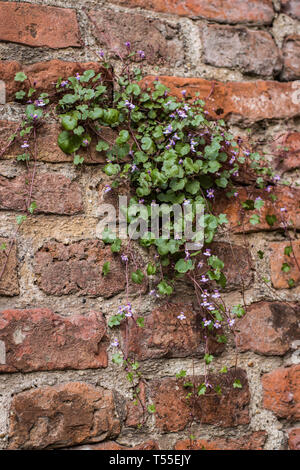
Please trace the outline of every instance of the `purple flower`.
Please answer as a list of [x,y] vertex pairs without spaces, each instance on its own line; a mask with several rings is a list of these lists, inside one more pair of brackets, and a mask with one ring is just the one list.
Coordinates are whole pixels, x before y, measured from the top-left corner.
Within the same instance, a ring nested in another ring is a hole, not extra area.
[[274,181],[280,181],[281,177],[279,175],[275,175],[273,178]]
[[121,255],[121,259],[123,262],[127,262],[128,260],[128,256],[123,254]]
[[228,325],[231,327],[234,325],[235,321],[234,319],[228,319],[227,322],[228,320]]
[[207,256],[211,256],[211,250],[210,249],[206,249],[203,254],[203,255]]
[[97,52],[100,57],[103,58],[104,56],[104,52],[101,50]]
[[206,320],[204,317],[203,322],[205,327],[209,326],[212,322],[211,320]]
[[176,317],[180,320],[182,320],[186,319],[186,317],[183,311],[182,313],[181,311],[180,315],[179,315]]
[[128,109],[133,110],[135,107],[135,105],[134,105],[127,100],[125,100],[125,105]]
[[129,50],[131,46],[131,44],[128,40],[126,43],[125,41],[125,45]]
[[185,256],[186,254],[185,259],[186,260],[190,259],[190,254],[188,250],[185,250]]
[[165,129],[163,132],[163,134],[167,135],[173,132],[173,129],[170,123]]
[[204,275],[203,274],[200,280],[200,281],[204,283],[209,281],[209,279]]
[[46,105],[42,99],[39,99],[35,101],[34,104],[39,107],[42,107]]
[[182,90],[181,94],[184,96],[186,95],[186,90]]
[[111,191],[112,188],[108,185],[105,185],[103,193],[105,194],[110,191]]
[[29,145],[27,141],[23,141],[25,142],[21,145],[21,148],[25,148],[23,149],[28,148],[29,148]]
[[63,87],[64,87],[68,84],[68,80],[65,80],[61,82],[60,86]]
[[177,110],[177,112],[180,118],[181,117],[183,119],[187,117],[187,115],[184,111],[180,110]]
[[119,345],[119,341],[116,339],[114,339],[114,340],[111,344],[112,347],[118,347]]
[[76,77],[77,80],[80,80],[80,75],[77,71],[75,78]]
[[197,268],[200,269],[202,268],[204,263],[202,262],[204,261],[199,261],[197,265]]
[[216,290],[215,290],[213,295],[212,293],[212,298],[220,298],[220,295],[218,291]]
[[145,57],[145,52],[141,50],[140,50],[137,52],[142,59],[146,58]]
[[135,171],[137,168],[137,167],[134,163],[131,167],[131,172]]
[[210,198],[214,198],[214,189],[211,189],[207,190],[207,197]]
[[190,200],[185,199],[183,203],[184,207],[186,205],[189,205],[191,203]]
[[214,327],[217,329],[221,328],[223,326],[219,323],[221,322],[216,321],[214,324]]
[[268,186],[264,189],[268,192],[271,192],[272,188],[273,187],[269,185],[270,186]]
[[86,146],[90,145],[89,144],[89,141],[86,139],[84,139],[82,143]]

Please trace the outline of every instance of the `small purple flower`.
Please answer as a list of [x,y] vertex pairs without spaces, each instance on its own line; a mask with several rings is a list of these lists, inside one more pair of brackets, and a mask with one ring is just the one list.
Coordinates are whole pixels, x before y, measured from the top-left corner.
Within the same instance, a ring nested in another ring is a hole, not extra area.
[[214,189],[211,189],[207,190],[207,197],[210,198],[214,198]]
[[178,162],[179,166],[180,165],[184,162],[183,161],[181,158]]
[[275,175],[273,178],[274,181],[280,181],[281,177],[279,175]]
[[179,116],[179,117],[183,119],[187,117],[187,115],[184,111],[180,110],[177,110],[177,112]]
[[190,259],[190,254],[188,250],[185,250],[185,256],[186,254],[185,259],[186,260]]
[[99,56],[99,57],[103,58],[104,56],[104,51],[101,50],[97,52]]
[[213,295],[212,293],[212,298],[220,298],[220,295],[218,291],[216,290],[215,290]]
[[63,87],[64,87],[68,84],[68,80],[65,80],[61,82],[60,86]]
[[139,201],[139,204],[143,204],[144,203],[144,199],[139,199],[138,203]]
[[140,50],[137,52],[142,60],[143,59],[145,58],[145,52],[142,50]]
[[268,186],[264,189],[268,192],[271,192],[272,188],[273,187],[269,185],[270,186]]
[[186,95],[186,90],[182,90],[181,94],[184,96]]
[[183,203],[184,206],[191,204],[190,200],[185,199]]
[[244,152],[243,153],[247,156],[249,156],[251,152],[248,150],[244,150]]
[[121,259],[123,262],[127,262],[128,260],[128,256],[123,254],[121,255]]
[[234,192],[233,196],[234,195],[236,197],[237,197],[239,193],[238,192]]
[[90,145],[89,144],[89,141],[86,139],[85,139],[81,142],[86,146]]
[[200,281],[204,283],[209,281],[209,279],[204,275],[203,274],[200,280]]
[[131,172],[135,171],[137,168],[137,167],[134,163],[131,167]]
[[81,78],[79,73],[77,72],[75,77],[77,80],[81,80],[79,79]]
[[287,209],[284,207],[283,207],[279,209],[281,210],[279,211],[283,212],[287,212]]
[[126,43],[125,41],[125,45],[129,50],[131,46],[131,44],[128,40]]
[[114,340],[111,344],[112,347],[118,347],[119,345],[119,341],[116,339],[114,339]]
[[39,99],[35,101],[34,104],[39,107],[42,107],[46,105],[42,99]]
[[25,142],[21,145],[21,148],[25,148],[23,149],[28,148],[29,148],[29,145],[27,141],[23,141]]
[[204,317],[203,322],[205,327],[209,326],[212,322],[211,320],[206,320]]
[[125,100],[125,105],[128,109],[133,110],[135,107],[135,105],[134,105],[127,100]]
[[176,317],[180,320],[182,320],[186,319],[186,317],[183,311],[182,313],[181,311],[180,315],[179,315]]
[[163,132],[163,134],[167,135],[173,132],[173,129],[170,123],[165,129]]
[[109,192],[109,190],[110,192],[112,188],[108,185],[105,185],[103,192],[105,194]]
[[204,263],[202,262],[204,261],[199,261],[197,265],[197,268],[200,269],[202,268]]
[[211,256],[211,250],[210,249],[206,249],[203,254],[203,255],[207,256]]
[[231,327],[235,324],[235,320],[233,319],[228,319],[227,321],[229,326]]
[[216,321],[214,324],[214,327],[217,329],[221,328],[223,326],[219,323],[221,322]]

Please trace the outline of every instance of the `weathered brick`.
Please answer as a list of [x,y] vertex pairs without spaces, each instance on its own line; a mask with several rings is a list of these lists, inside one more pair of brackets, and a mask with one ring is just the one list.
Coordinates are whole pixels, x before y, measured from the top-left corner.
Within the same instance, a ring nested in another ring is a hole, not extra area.
[[[129,51],[126,47],[124,38],[131,43],[131,51],[143,50],[145,53],[145,60],[151,64],[157,64],[169,63],[173,65],[177,63],[182,63],[184,59],[184,53],[183,46],[179,38],[180,28],[179,24],[175,25],[157,18],[149,18],[141,14],[109,11],[104,11],[94,10],[89,13],[89,17],[94,27],[95,34],[100,44],[105,47],[105,37],[110,37],[111,42],[110,45],[111,50],[116,50],[122,55]],[[142,60],[137,54],[134,58],[138,61]]]
[[300,20],[300,5],[298,0],[281,0],[281,11],[286,14],[292,16],[292,17]]
[[[236,233],[246,232],[255,232],[261,230],[274,230],[283,227],[283,221],[292,221],[294,228],[300,228],[300,209],[299,205],[300,195],[300,190],[287,187],[288,186],[277,186],[276,189],[272,189],[271,193],[277,197],[276,201],[272,202],[270,195],[266,190],[256,189],[250,189],[242,187],[237,188],[238,197],[225,198],[221,193],[216,197],[216,201],[214,207],[215,214],[225,213],[229,222],[228,228]],[[258,197],[262,197],[264,204],[259,213],[257,210],[247,210],[242,207],[242,203],[248,200],[254,201]],[[260,223],[253,225],[250,222],[250,218],[254,213],[260,216]],[[271,216],[275,214],[276,218],[273,225],[269,225],[266,219],[267,215]],[[282,212],[280,208],[285,208],[287,212]]]
[[288,438],[289,449],[292,450],[300,450],[300,428],[295,428],[288,431],[288,435],[289,439]]
[[282,51],[283,55],[284,66],[283,71],[281,75],[281,79],[289,81],[294,80],[298,80],[300,77],[300,35],[293,35],[285,38]]
[[50,6],[16,2],[1,2],[0,7],[0,16],[2,20],[0,26],[0,41],[7,41],[32,46],[44,46],[52,48],[63,48],[71,46],[76,47],[81,46],[79,28],[75,10]]
[[[77,72],[81,74],[86,70],[93,69],[97,73],[101,73],[106,85],[108,84],[107,80],[108,76],[108,71],[101,66],[99,62],[73,62],[54,59],[49,61],[39,62],[28,65],[23,65],[18,62],[2,60],[0,62],[0,79],[5,82],[6,90],[6,101],[15,101],[15,93],[22,89],[26,90],[31,86],[29,83],[33,84],[38,93],[45,92],[49,94],[56,92],[55,84],[59,78],[67,78],[70,76],[74,76]],[[23,71],[29,79],[22,83],[14,81],[15,74],[20,71]]]
[[[45,213],[66,215],[77,214],[83,210],[81,190],[77,182],[72,182],[69,178],[59,174],[53,173],[41,173],[35,175],[34,180],[31,201],[35,201],[37,206],[35,213]],[[30,184],[27,183],[31,181],[32,174],[28,175],[25,173],[14,178],[7,178],[0,175],[0,209],[20,211],[26,210],[26,205],[30,191]]]
[[121,450],[119,451],[130,450],[158,450],[159,448],[158,443],[154,440],[150,440],[137,445],[136,445],[132,447],[128,447],[123,445],[118,444],[117,442],[111,441],[107,441],[102,443],[89,445],[77,446],[70,449],[72,450],[104,450],[108,451],[110,450],[114,451]]
[[[291,247],[290,242],[273,242],[268,245],[271,251],[270,256],[270,262],[271,278],[273,286],[278,289],[290,287],[288,281],[293,278],[294,282],[294,285],[299,285],[300,281],[300,240],[292,241],[293,252],[290,253],[290,255],[285,255],[284,251],[286,247]],[[290,269],[287,273],[281,269],[284,263],[288,264]]]
[[[156,426],[160,431],[167,432],[175,432],[183,429],[192,421],[192,410],[193,410],[195,421],[204,424],[215,424],[222,427],[230,427],[249,423],[249,412],[248,408],[250,397],[247,379],[245,371],[241,369],[231,370],[226,374],[212,375],[208,377],[208,381],[214,387],[203,396],[197,396],[195,401],[191,398],[190,403],[187,401],[186,396],[190,389],[184,388],[182,383],[192,380],[191,376],[182,382],[172,378],[167,378],[160,380],[156,379],[150,382],[151,397],[156,407]],[[233,381],[239,379],[242,385],[242,389],[237,389],[233,388]],[[199,376],[194,378],[196,386],[204,382],[204,376]],[[218,385],[221,386],[222,394],[217,394],[213,388]]]
[[286,418],[292,421],[297,421],[300,417],[300,365],[296,365],[288,368],[278,368],[262,376],[263,396],[263,405],[265,408],[274,412],[277,417],[282,418]]
[[[206,109],[211,117],[217,119],[226,119],[235,123],[243,122],[245,124],[249,124],[266,119],[277,119],[294,117],[300,115],[300,101],[298,96],[300,92],[300,87],[298,82],[292,82],[282,83],[274,81],[266,81],[260,80],[248,82],[229,82],[225,83],[214,81],[214,82],[198,78],[191,78],[164,76],[159,76],[158,80],[170,89],[170,95],[182,98],[181,90],[185,89],[190,96],[195,97],[195,93],[198,92],[200,98],[206,101]],[[148,76],[141,82],[145,85],[151,85],[156,77],[152,76]]]
[[178,0],[111,0],[111,2],[133,8],[138,7],[159,12],[184,16],[188,16],[192,18],[202,17],[222,23],[243,23],[266,24],[270,24],[274,16],[273,6],[271,0],[250,0],[246,2],[243,0],[214,0],[213,3],[205,0],[185,0],[178,2]]
[[[205,345],[201,323],[201,317],[199,313],[196,313],[191,305],[183,304],[174,304],[168,303],[157,308],[145,317],[145,328],[138,327],[133,321],[129,323],[129,328],[127,332],[127,339],[128,351],[133,354],[140,360],[168,357],[185,357],[194,354],[197,356],[203,356],[205,352]],[[224,349],[224,345],[218,342],[211,336],[208,343],[209,351],[214,354],[221,353]],[[183,322],[176,318],[183,310],[187,319]],[[123,340],[125,343],[126,333],[125,328],[122,331]]]
[[[124,268],[121,264],[120,257],[111,253],[110,246],[105,246],[100,240],[83,240],[85,241],[74,242],[67,245],[56,242],[49,242],[45,244],[38,251],[35,256],[35,271],[38,286],[45,292],[52,295],[66,295],[78,293],[80,295],[109,297],[122,291],[125,287],[125,275]],[[110,272],[104,277],[102,273],[103,264],[108,261],[110,262]]]
[[262,450],[268,434],[264,431],[256,431],[249,435],[243,436],[239,438],[235,439],[225,439],[221,438],[213,440],[208,441],[203,439],[197,439],[192,441],[188,439],[179,441],[176,443],[174,449],[177,450]]
[[275,75],[281,71],[282,66],[280,54],[275,42],[270,34],[264,31],[254,31],[242,26],[237,27],[217,25],[209,25],[200,28],[203,44],[204,62],[217,67],[224,67],[238,69],[245,73],[267,76]]
[[[45,123],[38,129],[36,141],[37,155],[37,160],[52,163],[73,162],[73,155],[67,155],[61,150],[57,143],[58,134],[63,130],[59,124],[49,124]],[[84,157],[84,162],[89,164],[106,163],[105,152],[96,152],[96,147],[98,139],[94,137],[88,147],[80,147],[80,156]],[[15,132],[19,124],[13,121],[0,121],[0,148],[4,148],[8,141],[7,139]],[[20,141],[13,143],[2,157],[4,159],[16,158],[17,155],[24,152],[20,147]],[[115,131],[104,126],[101,130],[103,137],[111,141],[116,137]]]
[[277,168],[283,172],[300,168],[300,132],[288,132],[276,137],[272,143],[271,148],[272,153],[276,156],[276,164]]
[[120,422],[116,414],[113,393],[109,390],[79,382],[74,382],[51,387],[47,386],[22,392],[14,396],[11,406],[9,441],[9,449],[41,449],[82,444],[86,442],[92,443],[115,437],[120,433]]
[[289,304],[282,302],[259,302],[251,305],[247,309],[247,313],[236,323],[237,333],[237,346],[240,351],[252,351],[256,353],[267,355],[283,355],[289,351],[294,340],[300,340],[300,332],[298,327],[300,319],[300,304]]
[[24,372],[44,370],[85,369],[107,367],[107,342],[105,321],[101,313],[93,313],[84,316],[76,315],[67,318],[58,315],[47,309],[27,309],[25,310],[7,310],[0,312],[0,341],[4,342],[7,351],[5,364],[0,365],[0,372],[15,372],[20,371]]
[[0,280],[0,295],[7,296],[14,296],[19,294],[19,283],[18,279],[17,258],[17,250],[15,242],[10,251],[9,257],[7,260],[8,253],[10,248],[11,240],[7,238],[0,238],[0,247],[4,244],[6,248],[3,250],[0,249],[0,273],[1,273],[6,262],[5,269]]

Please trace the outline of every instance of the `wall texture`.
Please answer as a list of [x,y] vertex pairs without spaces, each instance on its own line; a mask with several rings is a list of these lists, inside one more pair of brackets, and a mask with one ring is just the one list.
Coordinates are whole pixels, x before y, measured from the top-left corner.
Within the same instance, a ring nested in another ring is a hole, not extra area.
[[[242,216],[234,202],[226,203],[233,229],[231,240],[235,247],[236,259],[232,257],[227,241],[217,241],[215,248],[227,262],[229,285],[224,295],[230,306],[241,301],[241,283],[245,284],[246,315],[240,320],[237,341],[240,352],[237,372],[243,386],[241,391],[232,389],[230,373],[224,383],[222,397],[214,399],[203,395],[193,423],[182,391],[174,377],[183,367],[191,374],[191,356],[196,353],[195,366],[196,376],[203,376],[202,350],[194,351],[198,332],[194,320],[188,324],[184,339],[175,319],[182,308],[191,309],[191,287],[183,282],[170,302],[150,297],[143,286],[130,294],[133,308],[146,318],[146,329],[129,331],[129,347],[140,361],[148,386],[141,390],[141,399],[154,401],[157,412],[140,428],[141,409],[132,403],[130,386],[123,371],[111,362],[111,339],[116,335],[107,326],[107,320],[124,301],[125,275],[123,267],[96,236],[99,203],[103,201],[106,178],[100,156],[86,155],[89,164],[78,170],[56,144],[58,126],[54,121],[45,127],[38,139],[38,163],[34,195],[39,211],[22,225],[0,284],[0,448],[21,449],[83,446],[92,449],[187,449],[191,432],[196,436],[195,449],[300,449],[300,366],[299,362],[300,274],[292,265],[295,287],[288,290],[287,275],[281,270],[285,240],[280,225],[245,226],[246,235],[241,235],[238,223]],[[298,231],[300,227],[300,177],[300,0],[114,0],[108,1],[86,0],[6,1],[0,0],[0,78],[5,84],[7,104],[1,104],[0,139],[2,149],[22,114],[22,107],[14,102],[16,72],[23,69],[40,90],[49,90],[57,79],[96,66],[96,50],[108,48],[102,39],[105,35],[113,47],[121,47],[128,39],[135,49],[145,50],[147,74],[161,77],[175,95],[183,89],[201,93],[213,115],[226,118],[236,136],[249,136],[276,169],[291,185],[278,188],[278,208],[284,206]],[[0,243],[8,243],[16,229],[15,217],[22,209],[26,170],[15,158],[19,150],[13,147],[0,160]],[[233,344],[217,352],[216,369],[236,363]],[[103,263],[110,257],[113,272],[104,281],[101,274]],[[300,232],[294,232],[295,253],[300,260]],[[247,181],[240,179],[241,193],[247,199]],[[262,276],[272,278],[269,287],[262,282]],[[262,260],[257,255],[258,249],[266,253]],[[5,260],[0,250],[0,271]]]

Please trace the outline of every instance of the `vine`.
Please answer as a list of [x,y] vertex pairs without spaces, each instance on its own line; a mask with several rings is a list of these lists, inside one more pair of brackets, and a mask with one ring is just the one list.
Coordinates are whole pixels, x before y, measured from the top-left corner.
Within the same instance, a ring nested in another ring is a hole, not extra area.
[[[193,286],[197,310],[200,314],[204,341],[204,381],[196,385],[194,369],[196,353],[192,355],[192,377],[188,377],[185,369],[175,375],[188,391],[187,396],[194,414],[195,399],[206,394],[222,394],[221,386],[212,386],[210,379],[214,357],[210,350],[209,341],[212,337],[220,344],[228,342],[227,332],[231,332],[236,344],[236,320],[246,313],[245,287],[242,279],[241,291],[242,303],[229,308],[221,294],[226,287],[223,261],[212,252],[211,245],[217,236],[229,239],[227,214],[214,214],[215,201],[221,198],[239,198],[236,181],[241,170],[255,176],[247,200],[240,202],[244,220],[255,226],[261,222],[261,211],[265,203],[261,197],[252,198],[251,191],[257,188],[265,191],[275,208],[276,196],[273,191],[279,179],[258,152],[251,151],[241,138],[235,139],[223,120],[212,120],[205,108],[205,101],[198,96],[192,99],[184,89],[181,100],[171,96],[168,89],[157,78],[151,87],[146,87],[142,80],[142,65],[145,55],[143,51],[132,52],[130,43],[126,43],[126,53],[118,56],[123,64],[120,73],[115,73],[103,52],[98,53],[103,66],[107,71],[106,78],[92,70],[71,77],[59,79],[52,97],[44,93],[36,97],[35,87],[30,84],[27,93],[23,90],[17,92],[16,99],[27,106],[24,119],[0,154],[1,157],[14,142],[22,140],[21,147],[23,151],[17,158],[27,169],[29,182],[24,214],[17,217],[17,230],[9,247],[1,246],[5,254],[5,261],[0,271],[0,281],[3,276],[12,247],[20,226],[38,208],[32,196],[37,166],[36,135],[48,116],[59,118],[62,128],[58,138],[58,145],[65,153],[73,156],[74,165],[79,166],[85,164],[81,151],[91,146],[93,139],[97,139],[96,151],[106,154],[104,171],[111,181],[105,188],[104,193],[116,190],[125,183],[132,195],[125,216],[128,223],[146,221],[154,208],[160,204],[168,210],[174,203],[189,209],[189,223],[195,228],[198,204],[205,207],[202,223],[204,241],[196,233],[191,240],[201,248],[191,251],[186,248],[187,239],[180,235],[185,223],[184,218],[171,218],[167,227],[171,237],[165,238],[161,230],[158,238],[149,230],[138,241],[148,258],[147,264],[137,264],[131,238],[126,244],[107,229],[102,235],[103,242],[111,246],[111,252],[122,257],[126,274],[126,304],[108,319],[109,328],[121,327],[125,328],[125,344],[123,348],[116,338],[112,343],[112,362],[123,366],[132,387],[135,401],[143,410],[142,425],[145,421],[145,412],[155,413],[155,404],[146,405],[140,397],[141,384],[147,388],[147,382],[142,376],[139,363],[128,351],[128,331],[131,321],[140,328],[144,328],[144,318],[135,314],[129,301],[129,282],[140,285],[148,278],[151,286],[150,295],[167,298],[175,292],[177,279],[188,279]],[[300,272],[299,262],[296,257],[290,232],[292,226],[285,216],[287,209],[281,208],[281,227],[288,241],[283,253],[293,260]],[[184,334],[188,334],[184,324],[189,312],[183,310],[176,318]],[[276,215],[266,214],[266,221],[271,227],[277,222]],[[25,84],[28,79],[22,71],[14,79]],[[103,267],[102,275],[107,276],[111,268],[108,260]],[[236,377],[231,386],[237,389],[243,388],[240,380]],[[136,214],[137,204],[143,205],[147,212]],[[289,263],[283,263],[281,271],[288,273],[291,268]],[[116,137],[107,137],[106,129],[111,129]],[[233,258],[239,268],[234,249],[230,244]],[[288,287],[293,288],[296,282],[290,277]],[[261,260],[265,254],[258,250],[258,256]],[[219,372],[225,374],[229,371],[225,367]],[[129,265],[135,267],[130,275]],[[236,347],[235,370],[237,366],[237,351]],[[268,279],[262,279],[265,284],[269,284]],[[213,87],[207,99],[214,93]]]

